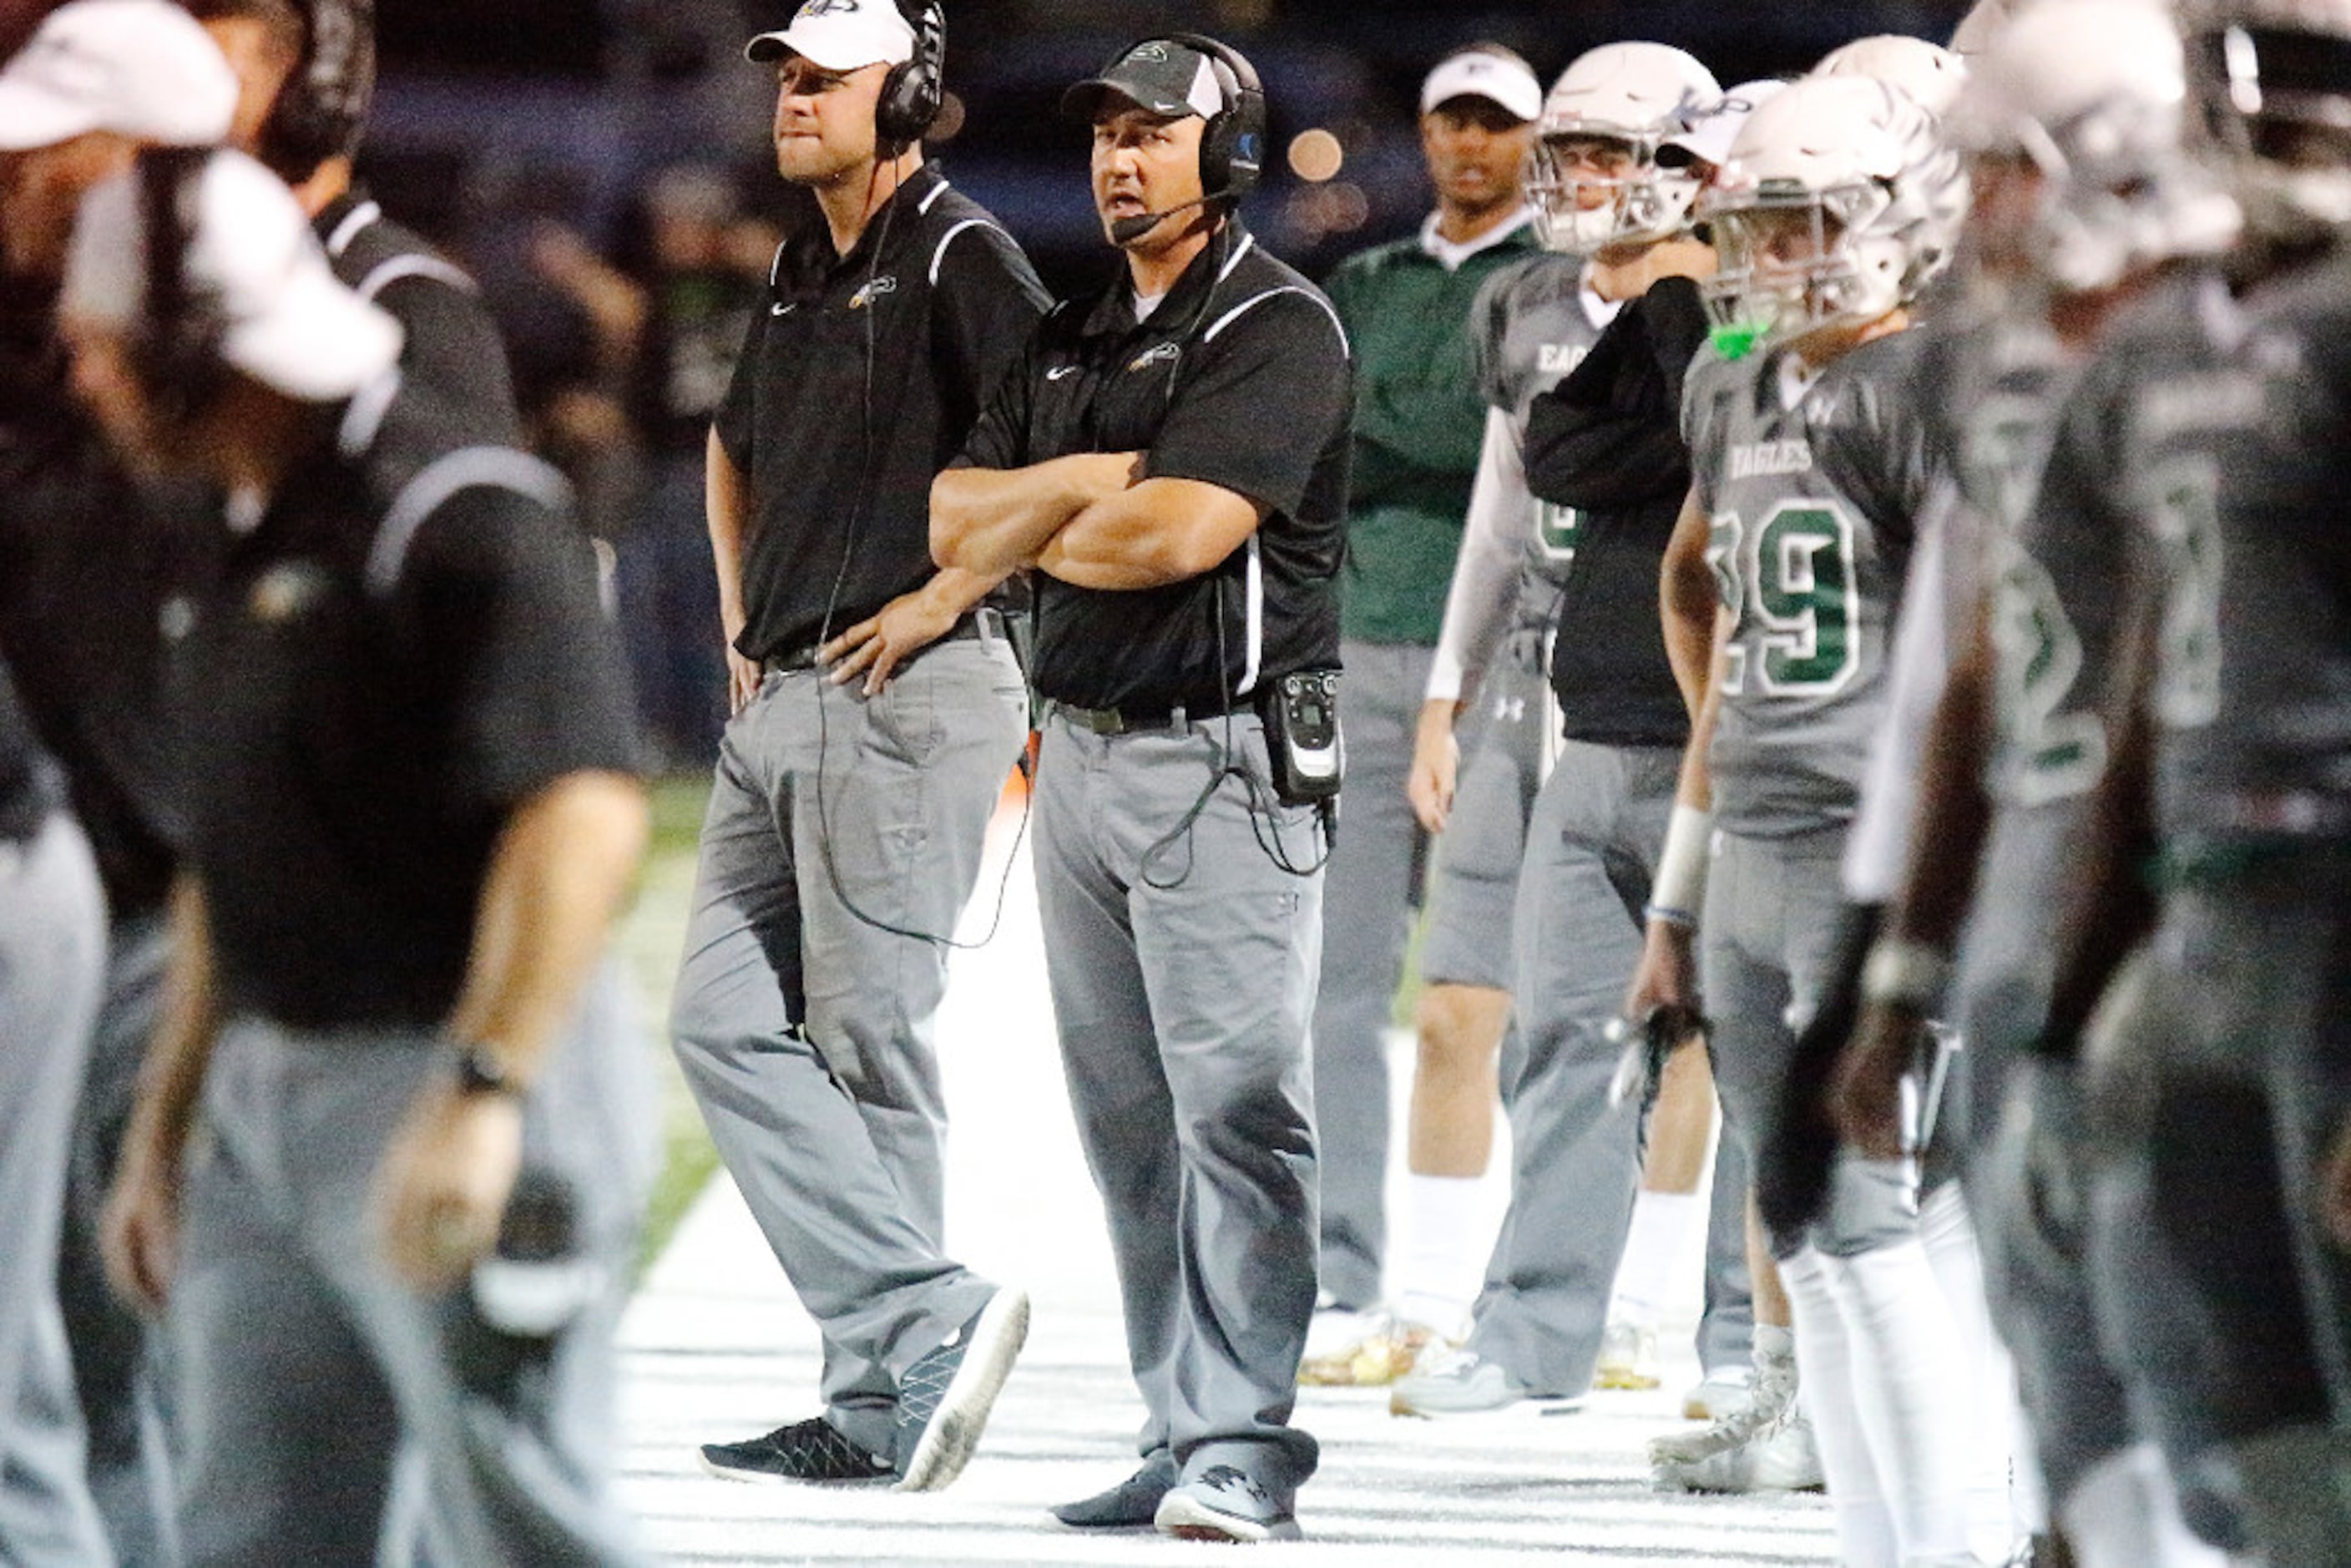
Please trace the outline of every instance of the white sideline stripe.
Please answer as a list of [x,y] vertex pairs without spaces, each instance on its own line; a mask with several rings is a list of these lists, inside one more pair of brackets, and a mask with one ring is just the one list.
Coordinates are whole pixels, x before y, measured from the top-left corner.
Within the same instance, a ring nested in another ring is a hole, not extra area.
[[429,464],[402,488],[390,507],[369,552],[365,580],[370,593],[381,596],[396,586],[415,533],[440,507],[465,489],[479,486],[503,487],[556,509],[568,500],[569,488],[559,474],[546,464],[507,447],[474,446],[449,453]]
[[463,292],[473,293],[477,290],[474,280],[459,267],[437,257],[418,254],[410,254],[390,259],[367,275],[354,290],[363,298],[372,301],[382,289],[405,277],[421,277],[437,279]]
[[1282,295],[1297,295],[1316,304],[1331,320],[1339,336],[1343,351],[1352,356],[1352,349],[1344,328],[1327,301],[1312,291],[1295,286],[1283,286],[1250,297],[1229,309],[1203,333],[1202,343],[1212,341],[1230,324],[1251,308],[1268,300]]
[[329,257],[340,258],[360,232],[382,217],[381,207],[373,200],[365,200],[354,206],[337,225],[326,241],[325,248]]

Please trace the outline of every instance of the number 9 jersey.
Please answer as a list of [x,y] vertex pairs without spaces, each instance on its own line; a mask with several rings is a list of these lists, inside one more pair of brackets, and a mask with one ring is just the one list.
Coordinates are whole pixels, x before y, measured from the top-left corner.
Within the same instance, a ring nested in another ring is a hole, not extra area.
[[1928,434],[1911,365],[1923,338],[1899,332],[1859,345],[1814,372],[1786,350],[1727,362],[1705,353],[1691,372],[1683,412],[1698,501],[1710,521],[1708,559],[1734,626],[1719,676],[1719,709],[1710,753],[1716,826],[1748,838],[1781,838],[1851,821],[1888,690],[1887,649],[1928,480]]

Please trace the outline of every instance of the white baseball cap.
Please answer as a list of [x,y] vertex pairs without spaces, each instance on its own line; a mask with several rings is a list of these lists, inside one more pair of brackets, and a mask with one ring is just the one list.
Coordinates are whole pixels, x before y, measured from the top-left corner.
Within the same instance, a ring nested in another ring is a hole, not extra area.
[[1660,148],[1677,148],[1698,161],[1719,168],[1727,160],[1731,145],[1749,115],[1788,85],[1779,78],[1761,78],[1732,86],[1719,99],[1698,109],[1685,131],[1664,139]]
[[1544,96],[1542,87],[1531,69],[1520,60],[1487,49],[1472,47],[1455,54],[1439,62],[1425,79],[1420,95],[1420,111],[1425,114],[1455,97],[1478,97],[1495,103],[1521,121],[1531,121],[1540,116]]
[[916,42],[914,29],[893,0],[806,0],[786,28],[756,36],[746,47],[747,58],[764,64],[789,53],[799,55],[826,71],[848,71],[876,64],[897,65],[913,58]]
[[[349,397],[397,363],[404,335],[395,319],[336,279],[302,210],[286,185],[255,160],[230,150],[214,152],[194,176],[184,270],[191,292],[203,297],[223,322],[219,354],[227,364],[287,396],[310,402],[334,402]],[[145,243],[137,171],[98,184],[81,202],[60,302],[63,313],[131,329],[146,300]]]
[[208,34],[184,9],[165,0],[76,0],[51,13],[0,72],[0,151],[23,151],[55,145],[93,131],[110,131],[160,145],[208,145],[226,136],[237,95],[237,79]]

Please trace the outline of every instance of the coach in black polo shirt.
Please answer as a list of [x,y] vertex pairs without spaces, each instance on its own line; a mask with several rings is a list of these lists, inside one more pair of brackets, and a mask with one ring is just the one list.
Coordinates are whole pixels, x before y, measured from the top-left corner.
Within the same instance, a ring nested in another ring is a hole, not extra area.
[[1351,385],[1345,338],[1324,296],[1259,247],[1231,209],[1262,152],[1264,103],[1246,60],[1213,41],[1181,35],[1138,44],[1063,100],[1092,123],[1093,197],[1126,266],[1101,295],[1063,304],[1048,319],[934,497],[933,545],[942,559],[981,573],[1033,566],[1040,610],[1033,683],[1056,706],[1046,731],[1038,796],[1038,875],[1057,1020],[1081,1134],[1107,1208],[1124,1301],[1132,1364],[1146,1406],[1142,1470],[1107,1493],[1057,1511],[1071,1525],[1156,1524],[1170,1533],[1250,1541],[1296,1533],[1291,1498],[1317,1461],[1314,1439],[1288,1423],[1316,1280],[1315,1156],[1307,1043],[1320,946],[1322,839],[1308,811],[1277,802],[1258,706],[1285,674],[1335,666]]
[[[188,1563],[370,1561],[378,1553],[396,1456],[415,1454],[428,1476],[434,1556],[465,1563],[629,1563],[636,1555],[610,1490],[609,1351],[653,1155],[644,1060],[619,992],[591,977],[643,841],[645,811],[619,641],[599,608],[593,559],[554,473],[397,382],[398,325],[334,279],[290,192],[241,153],[157,152],[83,202],[61,309],[78,390],[126,455],[196,474],[228,499],[219,575],[196,597],[182,660],[189,841],[174,900],[172,977],[108,1212],[108,1264],[128,1294],[172,1310],[182,1541]],[[494,1259],[525,1213],[560,1292],[518,1301]]]
[[989,596],[1007,573],[936,570],[927,554],[927,493],[1042,309],[1046,296],[1020,251],[992,218],[925,164],[918,137],[939,104],[943,23],[935,9],[909,18],[887,0],[808,0],[786,29],[753,39],[747,54],[778,74],[775,138],[779,172],[814,195],[814,217],[782,245],[709,445],[709,520],[737,710],[721,745],[672,1025],[676,1051],[720,1153],[824,1340],[823,1411],[746,1441],[705,1446],[705,1466],[728,1478],[943,1487],[961,1469],[1026,1330],[1027,1301],[944,1256],[944,1101],[933,1040],[950,937],[977,880],[987,823],[1026,735],[1020,674]]

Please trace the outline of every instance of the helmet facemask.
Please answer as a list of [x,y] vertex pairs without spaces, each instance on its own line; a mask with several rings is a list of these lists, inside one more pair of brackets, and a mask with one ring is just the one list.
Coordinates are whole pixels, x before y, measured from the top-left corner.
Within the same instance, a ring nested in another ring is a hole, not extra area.
[[1587,256],[1610,247],[1645,244],[1670,237],[1685,226],[1700,183],[1687,171],[1660,167],[1656,161],[1661,137],[1657,131],[1605,126],[1576,117],[1546,115],[1532,154],[1527,188],[1540,242],[1551,251]]
[[2312,237],[2351,225],[2351,37],[2291,26],[2229,24],[2200,31],[2188,42],[2189,72],[2199,151],[2221,174],[2244,207],[2249,226],[2279,240]]
[[1770,181],[1759,188],[1718,195],[1705,211],[1718,258],[1717,270],[1702,289],[1715,324],[1714,346],[1727,359],[1740,358],[1762,342],[1793,342],[1824,328],[1868,323],[1886,315],[1903,302],[1907,247],[1876,229],[1892,204],[1892,195],[1880,182],[1865,180],[1813,191]]

